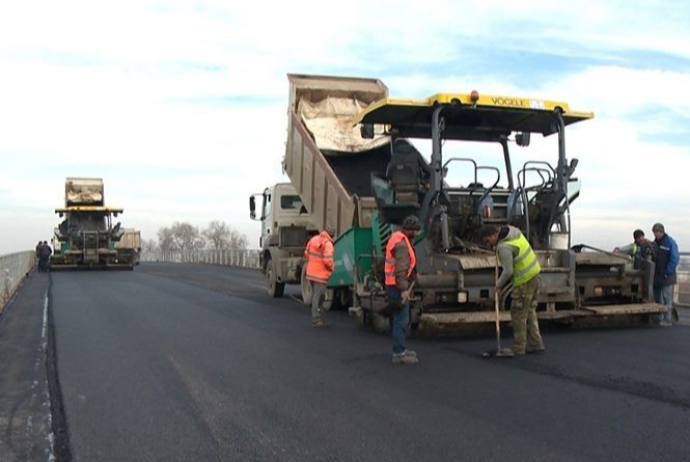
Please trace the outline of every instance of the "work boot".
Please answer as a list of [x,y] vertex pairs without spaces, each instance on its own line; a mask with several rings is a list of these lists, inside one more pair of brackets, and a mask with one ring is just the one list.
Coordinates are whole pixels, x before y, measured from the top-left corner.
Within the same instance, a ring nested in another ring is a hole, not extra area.
[[540,346],[538,347],[529,347],[526,349],[526,353],[529,354],[537,354],[545,352],[545,348],[544,346]]
[[398,354],[393,354],[392,359],[392,364],[414,364],[420,362],[416,355],[411,355],[408,351]]

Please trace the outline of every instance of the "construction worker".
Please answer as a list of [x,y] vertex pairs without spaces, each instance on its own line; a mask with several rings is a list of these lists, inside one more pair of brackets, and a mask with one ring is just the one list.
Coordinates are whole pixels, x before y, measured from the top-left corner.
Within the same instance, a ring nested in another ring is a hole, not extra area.
[[39,266],[43,272],[49,272],[49,265],[50,255],[52,254],[52,250],[50,246],[47,241],[43,241],[43,242],[40,248],[41,253],[39,262]]
[[401,230],[395,231],[391,236],[386,246],[384,267],[386,291],[391,303],[402,302],[402,308],[393,314],[392,325],[392,337],[393,351],[392,360],[393,364],[411,364],[419,362],[416,352],[406,349],[406,331],[409,321],[410,282],[416,263],[415,251],[411,241],[420,233],[421,223],[417,217],[410,215],[404,219]]
[[618,247],[614,248],[613,252],[628,255],[633,258],[633,269],[641,269],[643,261],[647,260],[651,261],[654,257],[656,253],[656,247],[654,243],[646,239],[644,232],[640,229],[636,229],[633,234],[634,241],[630,244],[622,247]]
[[496,283],[495,289],[504,293],[512,288],[511,318],[514,337],[514,342],[511,350],[513,355],[523,355],[527,353],[537,353],[545,351],[543,340],[541,336],[536,313],[541,268],[529,243],[519,229],[512,226],[497,227],[492,225],[486,225],[480,229],[480,238],[485,245],[495,248],[502,272]]
[[307,244],[304,253],[304,258],[307,266],[306,275],[312,286],[311,314],[312,324],[313,327],[325,327],[325,323],[323,315],[323,302],[326,292],[326,284],[333,270],[334,264],[333,257],[334,249],[332,236],[333,230],[327,229],[312,237]]
[[660,223],[655,223],[652,229],[655,237],[655,241],[658,251],[655,261],[655,272],[653,286],[654,295],[656,303],[667,306],[667,312],[658,315],[657,320],[660,326],[669,327],[673,324],[674,319],[673,314],[673,303],[672,288],[677,282],[677,276],[676,271],[680,258],[678,245],[665,231],[664,225]]
[[36,246],[35,250],[35,254],[38,264],[38,270],[39,272],[43,272],[42,259],[41,260],[42,254],[42,250],[43,242],[39,240],[37,245]]

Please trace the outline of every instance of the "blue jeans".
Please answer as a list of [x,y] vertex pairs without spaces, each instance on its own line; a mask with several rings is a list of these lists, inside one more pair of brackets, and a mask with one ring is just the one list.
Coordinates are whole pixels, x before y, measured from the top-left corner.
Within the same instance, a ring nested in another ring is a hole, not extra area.
[[657,316],[657,322],[672,322],[673,320],[672,314],[673,296],[673,285],[668,285],[666,286],[654,286],[654,297],[656,303],[664,305],[668,307],[667,313],[662,313]]
[[[406,331],[409,320],[410,305],[409,307],[409,301],[403,304],[403,308],[394,314],[392,322],[392,340],[393,354],[400,354],[406,351]],[[398,301],[402,299],[401,291],[394,287],[388,287],[387,285],[386,290],[391,302]]]

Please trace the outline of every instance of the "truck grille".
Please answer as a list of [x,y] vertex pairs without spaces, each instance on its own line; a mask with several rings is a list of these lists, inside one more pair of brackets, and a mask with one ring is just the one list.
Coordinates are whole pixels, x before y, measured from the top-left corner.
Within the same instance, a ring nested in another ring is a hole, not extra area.
[[308,238],[306,227],[285,227],[281,228],[280,233],[280,240],[279,247],[302,247],[306,246]]

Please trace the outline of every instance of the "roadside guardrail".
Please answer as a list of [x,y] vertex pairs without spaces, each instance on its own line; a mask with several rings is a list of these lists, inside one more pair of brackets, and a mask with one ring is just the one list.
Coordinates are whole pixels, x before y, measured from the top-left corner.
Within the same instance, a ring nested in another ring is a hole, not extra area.
[[140,261],[146,262],[191,263],[213,264],[217,265],[241,267],[257,269],[260,267],[259,258],[260,250],[245,250],[229,249],[225,250],[215,249],[203,249],[205,250],[185,251],[155,252],[143,252],[140,257]]
[[14,295],[22,282],[28,275],[31,270],[36,264],[36,260],[35,251],[30,251],[18,252],[4,255],[0,255],[0,313],[4,308]]
[[674,286],[674,295],[673,297],[674,305],[685,308],[690,308],[690,252],[680,252],[680,261],[677,273],[679,283]]

